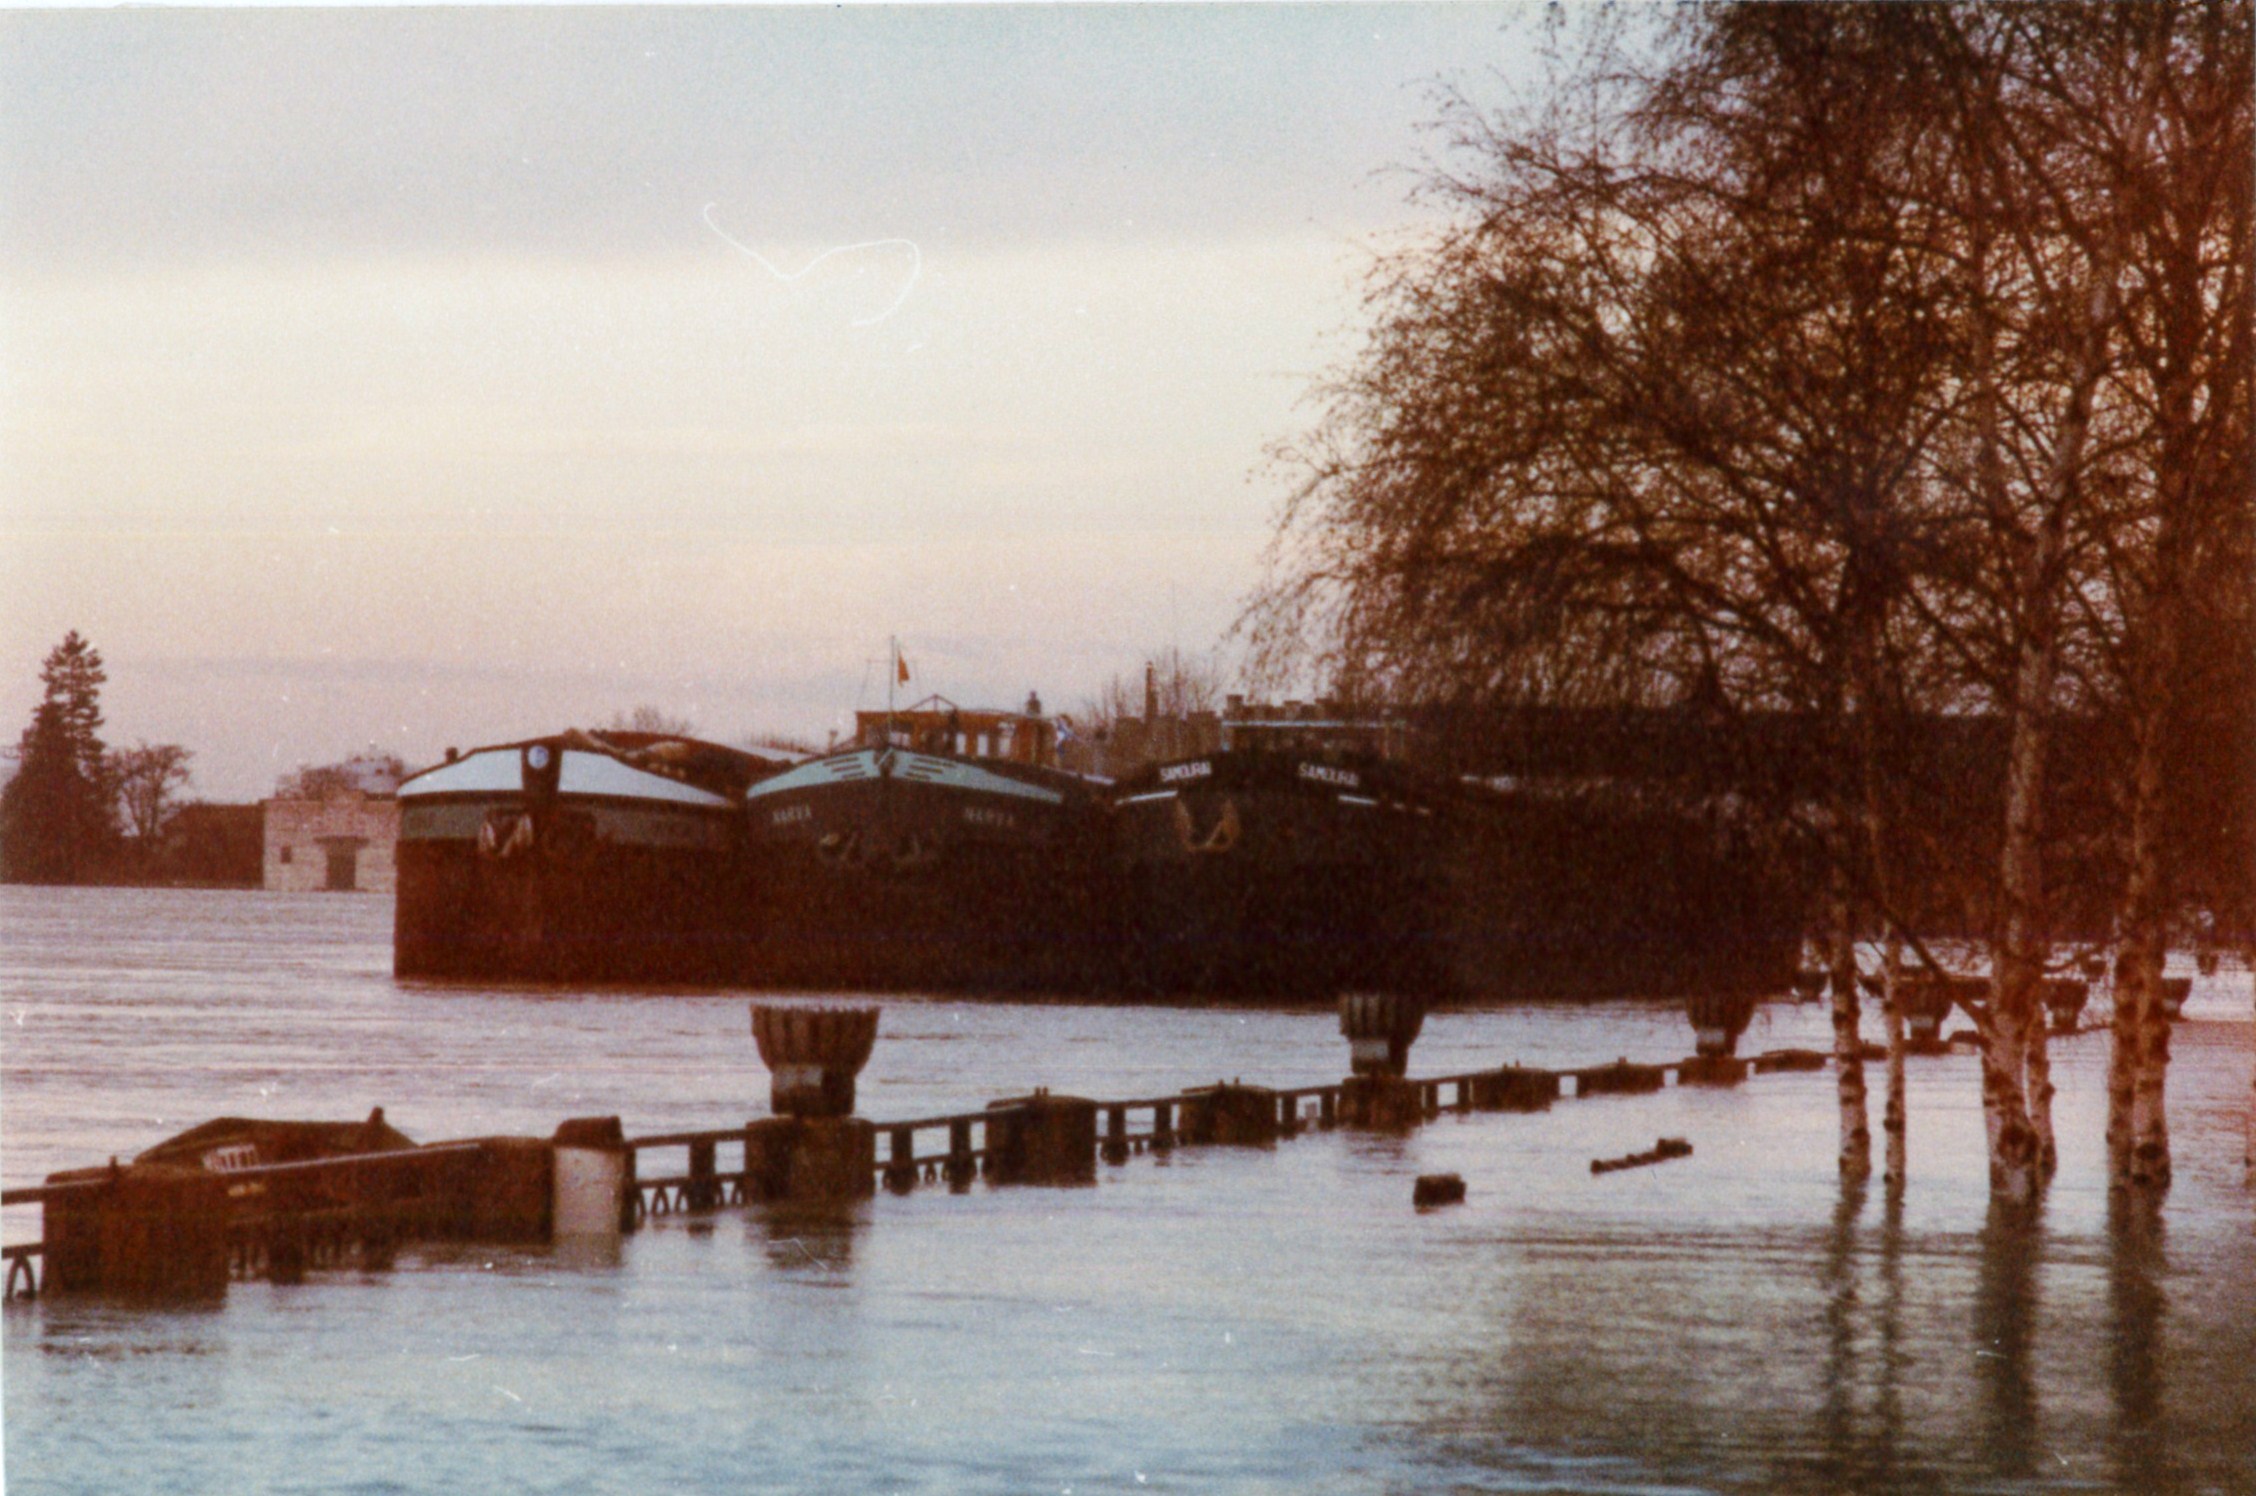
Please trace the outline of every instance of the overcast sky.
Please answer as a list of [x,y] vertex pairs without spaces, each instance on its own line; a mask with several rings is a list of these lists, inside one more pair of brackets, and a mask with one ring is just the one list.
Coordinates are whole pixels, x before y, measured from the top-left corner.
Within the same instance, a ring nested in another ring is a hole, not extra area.
[[108,659],[107,738],[186,744],[204,797],[254,799],[287,770],[375,745],[424,763],[444,749],[593,723],[647,702],[713,736],[823,732],[884,695],[873,661],[898,632],[921,694],[1069,710],[1153,647],[1207,648],[1237,617],[1284,488],[1262,449],[1306,426],[1315,376],[1353,352],[1362,274],[1373,250],[1418,226],[1409,171],[1430,153],[1433,85],[1520,70],[1539,37],[1527,11],[1473,6],[1136,6],[742,9],[80,10],[0,13],[0,738],[28,721],[43,653],[75,627]]

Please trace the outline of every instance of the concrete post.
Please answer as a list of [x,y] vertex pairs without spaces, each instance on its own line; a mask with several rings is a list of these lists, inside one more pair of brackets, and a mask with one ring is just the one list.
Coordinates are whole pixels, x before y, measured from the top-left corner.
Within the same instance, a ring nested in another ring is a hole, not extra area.
[[809,1117],[845,1117],[854,1111],[856,1077],[868,1060],[877,1033],[878,1008],[829,1008],[752,1004],[751,1025],[760,1056],[771,1073],[771,1107],[776,1114]]
[[552,1140],[554,1159],[552,1182],[552,1232],[555,1238],[617,1238],[631,1214],[631,1202],[627,1200],[632,1154],[624,1146],[623,1131],[618,1117],[570,1119],[559,1126]]

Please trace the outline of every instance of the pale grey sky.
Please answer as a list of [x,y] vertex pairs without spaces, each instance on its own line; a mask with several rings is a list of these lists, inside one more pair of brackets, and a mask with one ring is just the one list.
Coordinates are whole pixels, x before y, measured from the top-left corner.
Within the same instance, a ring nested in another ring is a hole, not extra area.
[[1529,12],[1502,7],[1317,6],[15,11],[0,21],[0,736],[21,730],[45,649],[76,627],[105,652],[109,739],[182,742],[196,751],[196,793],[250,799],[288,769],[376,744],[420,763],[448,746],[551,730],[650,702],[725,740],[762,728],[817,735],[883,690],[866,665],[898,631],[917,680],[964,703],[1074,705],[1151,646],[1211,644],[1237,615],[1282,491],[1261,452],[1305,424],[1314,375],[1350,352],[1370,250],[1421,222],[1404,173],[1430,151],[1431,86],[1523,67],[1540,34]]

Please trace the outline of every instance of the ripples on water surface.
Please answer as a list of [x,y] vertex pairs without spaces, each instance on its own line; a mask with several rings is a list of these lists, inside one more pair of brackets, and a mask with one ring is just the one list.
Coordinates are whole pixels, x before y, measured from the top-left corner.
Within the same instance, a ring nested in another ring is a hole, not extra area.
[[[1831,1075],[1767,1075],[1737,1089],[1563,1102],[1549,1114],[1446,1116],[1407,1139],[1313,1133],[1271,1151],[1206,1149],[1104,1170],[1095,1189],[923,1190],[824,1215],[757,1210],[659,1222],[604,1261],[560,1251],[426,1250],[384,1274],[316,1273],[301,1285],[234,1284],[223,1308],[151,1311],[58,1300],[8,1308],[2,1345],[9,1491],[1113,1491],[2256,1490],[2256,1204],[2240,1165],[2251,1050],[2248,974],[2198,982],[2171,1076],[2178,1181],[2158,1220],[2112,1207],[2100,1183],[2102,1036],[2057,1044],[2063,1170],[2034,1228],[1989,1213],[1972,1058],[1913,1062],[1910,1191],[1844,1197],[1834,1177]],[[389,975],[389,900],[360,896],[0,890],[0,1128],[8,1183],[134,1151],[214,1114],[356,1119],[376,1104],[414,1138],[551,1130],[562,1117],[618,1112],[632,1132],[731,1125],[766,1108],[743,996],[395,986]],[[860,1108],[876,1120],[977,1106],[1036,1084],[1096,1097],[1150,1094],[1226,1077],[1293,1086],[1337,1079],[1346,1058],[1333,1015],[888,999]],[[1673,1007],[1621,1003],[1434,1014],[1414,1052],[1414,1071],[1681,1056],[1691,1033]],[[1821,1010],[1777,1005],[1759,1013],[1743,1049],[1829,1043]],[[1662,1134],[1692,1139],[1693,1159],[1593,1179],[1588,1160],[1647,1148]],[[1462,1172],[1468,1204],[1422,1215],[1408,1206],[1414,1174]],[[8,1240],[36,1237],[36,1212],[8,1211]]]

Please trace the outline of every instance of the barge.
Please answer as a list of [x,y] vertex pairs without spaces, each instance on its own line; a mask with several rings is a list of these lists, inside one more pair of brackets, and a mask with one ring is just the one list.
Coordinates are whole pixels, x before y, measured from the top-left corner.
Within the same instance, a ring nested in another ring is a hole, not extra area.
[[401,782],[394,974],[413,978],[706,984],[734,980],[742,964],[751,878],[740,798],[746,787],[787,764],[711,743],[632,732],[571,732],[470,750]]
[[756,782],[744,794],[747,848],[755,866],[745,978],[755,986],[863,991],[942,990],[1079,992],[1101,984],[1110,958],[1106,808],[1099,784],[1055,767],[1055,726],[1034,698],[1022,713],[964,710],[936,696],[903,711],[859,714],[855,745]]
[[1127,929],[1127,983],[1146,994],[1323,1001],[1344,990],[1442,993],[1449,977],[1446,859],[1455,817],[1449,786],[1368,754],[1250,746],[1153,765],[1116,787],[1117,835]]

